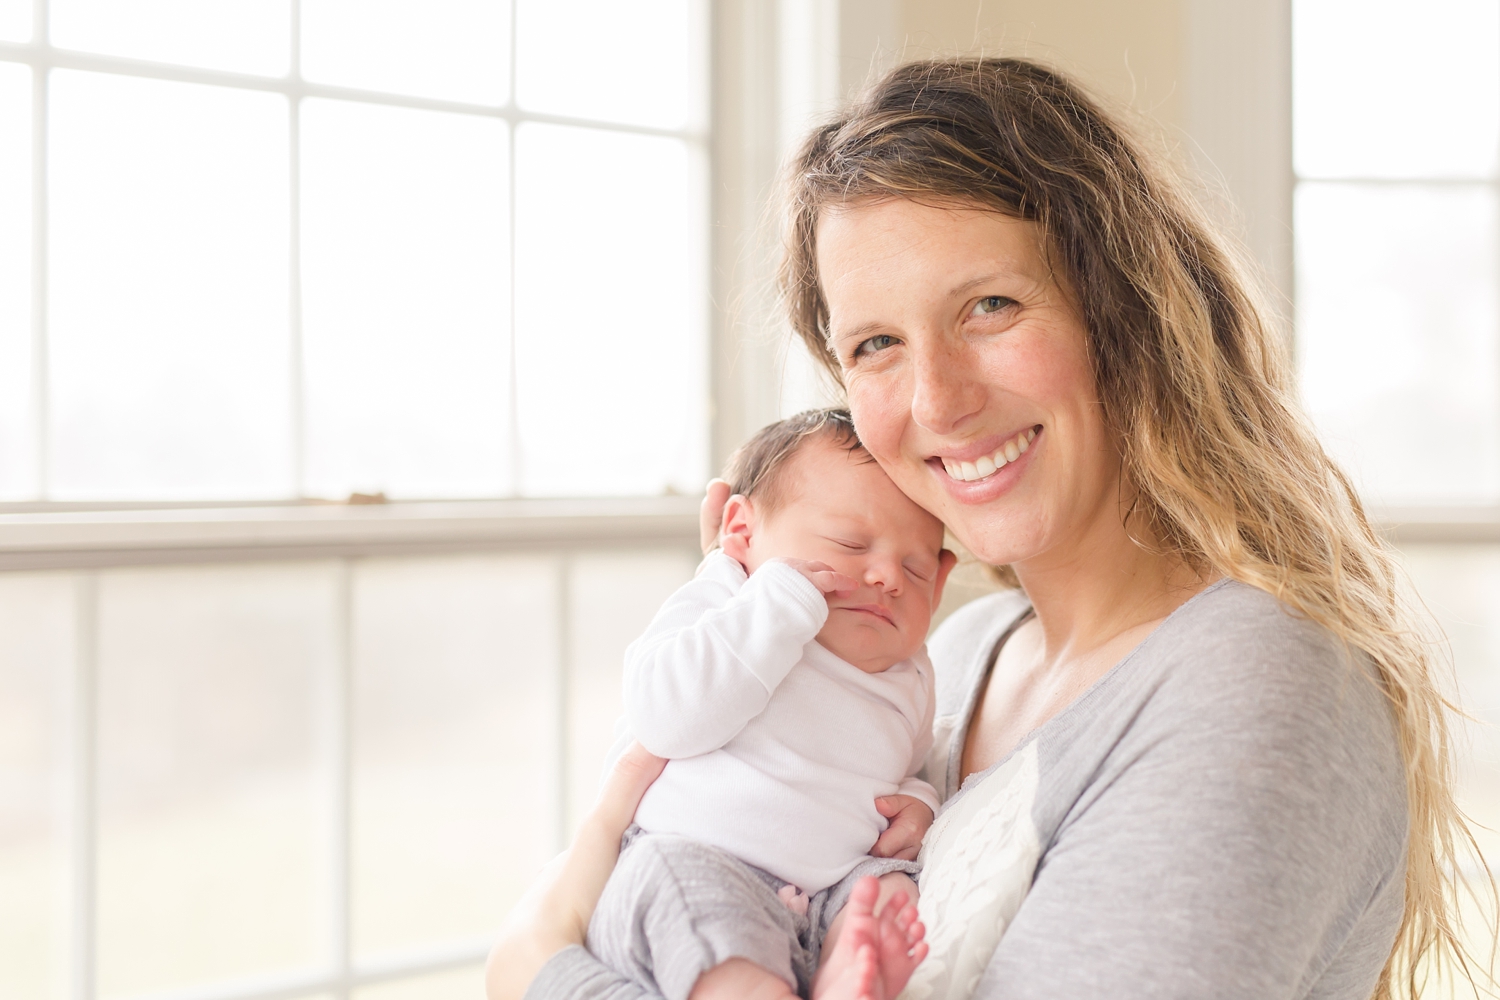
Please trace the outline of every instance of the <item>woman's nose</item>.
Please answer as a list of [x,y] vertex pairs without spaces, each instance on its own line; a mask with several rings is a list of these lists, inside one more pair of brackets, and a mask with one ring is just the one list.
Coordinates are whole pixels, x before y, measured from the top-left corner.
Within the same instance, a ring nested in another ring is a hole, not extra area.
[[913,384],[911,406],[912,418],[922,427],[937,434],[947,434],[961,428],[969,418],[984,408],[985,391],[975,376],[973,360],[962,347],[950,337],[939,333],[930,333],[912,338]]

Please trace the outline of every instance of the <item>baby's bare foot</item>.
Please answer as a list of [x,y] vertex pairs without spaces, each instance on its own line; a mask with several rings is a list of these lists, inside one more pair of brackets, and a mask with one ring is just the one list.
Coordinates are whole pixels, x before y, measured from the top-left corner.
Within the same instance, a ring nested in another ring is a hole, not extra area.
[[[892,1000],[892,996],[879,987],[880,963],[876,946],[866,940],[855,947],[848,960],[837,974],[825,975],[821,970],[811,995],[817,1000]],[[860,935],[854,934],[841,940],[840,944]]]
[[[837,935],[830,949],[826,946],[813,984],[812,995],[814,1000],[833,999],[835,994],[828,992],[837,984],[848,985],[846,981],[861,952],[867,950],[874,959],[878,971],[879,925],[873,909],[879,898],[879,883],[874,877],[866,877],[857,881],[845,906],[836,921]],[[882,995],[874,1000],[886,1000]],[[842,996],[860,995],[843,993]]]
[[812,996],[818,1000],[892,1000],[905,986],[913,971],[927,955],[928,947],[924,940],[925,930],[904,891],[898,891],[890,897],[879,916],[873,912],[881,894],[877,879],[865,878],[857,882],[840,917],[842,928],[823,962],[815,979]]
[[906,893],[899,891],[888,900],[879,917],[879,953],[880,978],[886,997],[893,997],[905,987],[912,974],[928,953],[928,946],[924,939],[925,928],[918,918],[917,907],[908,904]]

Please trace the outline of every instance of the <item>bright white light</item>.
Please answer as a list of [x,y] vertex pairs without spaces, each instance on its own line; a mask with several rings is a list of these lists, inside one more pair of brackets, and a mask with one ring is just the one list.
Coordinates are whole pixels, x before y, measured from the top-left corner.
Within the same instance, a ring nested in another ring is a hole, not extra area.
[[353,490],[422,497],[500,494],[510,489],[509,370],[506,125],[496,119],[310,99],[302,107],[303,305],[306,367],[308,485],[314,495],[343,496]]
[[[555,561],[523,556],[362,561],[355,569],[352,617],[352,943],[357,957],[374,956],[481,937],[501,922],[530,879],[555,850],[556,794],[550,767],[539,765],[557,742],[557,597]],[[418,980],[407,985],[411,999],[481,998],[479,993],[450,993]],[[533,821],[513,822],[523,811]]]
[[1500,306],[1497,302],[1496,198],[1488,186],[1364,186],[1305,183],[1299,187],[1296,205],[1299,370],[1304,401],[1333,448],[1363,483],[1367,499],[1375,503],[1490,502],[1500,498]]
[[98,744],[97,976],[99,997],[161,995],[203,985],[309,968],[327,951],[320,888],[326,884],[319,807],[327,793],[320,766],[322,703],[337,647],[334,569],[329,562],[115,570],[99,574],[96,717],[91,721]]
[[31,273],[31,71],[25,66],[0,63],[0,500],[33,499],[37,492],[32,387]]
[[704,468],[703,253],[700,216],[702,167],[685,141],[548,125],[522,124],[517,135],[516,347],[523,492],[529,495],[657,493],[670,486],[685,493],[701,487]]
[[50,352],[53,497],[57,499],[274,497],[291,492],[289,406],[287,102],[279,95],[58,70],[52,72],[50,139]]
[[49,32],[52,43],[59,47],[126,57],[263,75],[284,75],[290,66],[290,0],[49,0]]
[[372,90],[495,105],[505,103],[509,92],[510,6],[504,2],[474,2],[470,0],[302,0],[302,75],[313,81]]
[[1294,7],[1294,138],[1296,170],[1303,177],[1489,177],[1495,170],[1500,131],[1500,4],[1497,0],[1431,0],[1418,6],[1396,0],[1296,0]]
[[698,0],[590,0],[578,3],[559,3],[552,0],[517,0],[517,94],[520,105],[529,110],[571,116],[671,128],[697,123],[703,91],[691,56],[696,50]]
[[32,35],[32,12],[34,4],[31,0],[0,0],[0,40],[19,42],[29,42]]

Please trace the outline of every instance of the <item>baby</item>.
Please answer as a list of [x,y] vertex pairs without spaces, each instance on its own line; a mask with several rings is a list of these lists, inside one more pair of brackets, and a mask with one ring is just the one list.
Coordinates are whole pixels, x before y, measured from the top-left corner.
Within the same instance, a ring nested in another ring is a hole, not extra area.
[[[845,410],[808,412],[767,427],[736,453],[726,475],[734,491],[723,513],[719,551],[706,558],[695,579],[676,592],[625,655],[623,736],[671,761],[644,797],[588,932],[589,950],[618,973],[670,1000],[755,997],[884,998],[897,994],[927,950],[915,914],[914,865],[893,855],[913,856],[938,804],[934,789],[916,776],[931,745],[935,682],[923,643],[954,556],[942,548],[943,525],[901,493],[861,446]],[[882,843],[886,859],[869,856],[891,816],[905,817],[906,843]]]

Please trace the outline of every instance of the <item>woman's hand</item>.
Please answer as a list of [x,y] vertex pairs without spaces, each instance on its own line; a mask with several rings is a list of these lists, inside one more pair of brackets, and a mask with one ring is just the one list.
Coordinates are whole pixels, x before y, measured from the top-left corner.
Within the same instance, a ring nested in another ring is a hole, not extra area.
[[486,990],[488,1000],[519,1000],[542,967],[554,955],[568,946],[584,943],[589,921],[617,860],[620,842],[644,793],[667,763],[645,751],[639,744],[633,744],[617,762],[594,807],[581,826],[570,848],[547,865],[510,913],[487,963]]
[[700,508],[700,542],[702,551],[706,554],[718,546],[724,510],[732,491],[729,483],[722,479],[715,478],[708,483],[705,496]]

